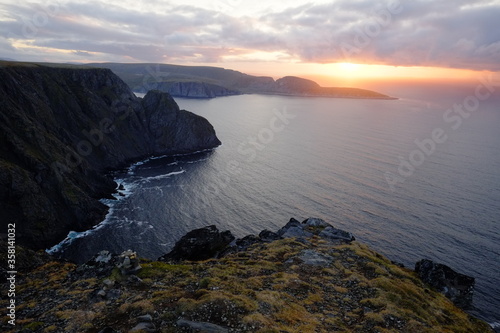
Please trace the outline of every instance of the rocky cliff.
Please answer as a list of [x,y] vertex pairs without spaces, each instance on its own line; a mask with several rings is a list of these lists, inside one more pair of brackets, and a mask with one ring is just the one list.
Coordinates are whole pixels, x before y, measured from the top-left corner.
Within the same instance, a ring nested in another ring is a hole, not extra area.
[[240,95],[241,92],[223,87],[219,85],[204,82],[188,81],[177,81],[152,82],[142,85],[135,91],[141,93],[146,93],[151,90],[157,90],[166,92],[175,97],[196,98],[211,98],[225,96]]
[[233,95],[238,94],[271,94],[297,96],[310,96],[369,99],[395,99],[389,96],[369,90],[354,88],[330,87],[321,87],[316,82],[298,77],[288,76],[275,80],[271,77],[250,75],[236,71],[222,68],[205,66],[184,66],[165,64],[134,64],[112,63],[98,63],[87,65],[98,67],[109,68],[119,76],[136,92],[146,92],[151,89],[157,89],[171,93],[176,96],[201,98]]
[[[265,230],[260,233],[235,240],[230,231],[219,232],[215,226],[193,230],[178,241],[173,250],[159,261],[140,260],[140,254],[130,250],[118,255],[102,251],[86,264],[78,265],[53,261],[45,255],[34,255],[18,278],[16,328],[8,324],[9,317],[4,317],[0,327],[5,332],[96,332],[103,333],[136,332],[346,332],[373,333],[385,332],[418,333],[471,333],[492,332],[488,324],[468,315],[430,285],[423,283],[416,272],[396,264],[355,240],[352,234],[338,229],[319,219],[310,218],[302,222],[293,219],[277,232]],[[0,300],[0,306],[7,309],[8,299]]]
[[205,119],[187,111],[180,110],[170,95],[157,91],[151,91],[142,99],[136,97],[125,83],[108,69],[79,68],[74,66],[0,62],[0,210],[3,232],[8,223],[15,223],[19,243],[35,248],[44,248],[64,239],[70,230],[80,231],[88,229],[103,219],[108,209],[98,199],[110,196],[117,186],[110,177],[105,175],[106,171],[122,167],[130,162],[147,156],[189,152],[216,147],[220,143],[211,124]]

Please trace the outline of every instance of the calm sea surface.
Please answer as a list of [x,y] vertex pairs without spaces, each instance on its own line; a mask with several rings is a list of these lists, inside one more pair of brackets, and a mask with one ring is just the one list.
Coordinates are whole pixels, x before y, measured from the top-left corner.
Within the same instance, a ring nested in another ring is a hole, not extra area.
[[[420,92],[394,101],[361,100],[248,95],[202,100],[176,99],[180,106],[205,117],[213,124],[223,145],[215,150],[190,155],[158,158],[138,163],[125,172],[116,175],[117,181],[126,187],[125,196],[116,201],[106,201],[111,207],[108,217],[101,225],[85,233],[73,233],[53,250],[64,257],[81,262],[103,249],[119,252],[131,248],[144,257],[156,258],[170,250],[176,241],[190,229],[213,224],[240,237],[266,229],[277,230],[291,218],[319,217],[339,228],[352,232],[358,240],[368,244],[391,259],[411,267],[423,257],[435,260],[476,278],[475,308],[470,312],[492,323],[500,323],[500,100],[491,97],[475,106],[467,94],[475,94],[473,87],[438,95]],[[473,112],[446,112],[455,104],[465,104]]]

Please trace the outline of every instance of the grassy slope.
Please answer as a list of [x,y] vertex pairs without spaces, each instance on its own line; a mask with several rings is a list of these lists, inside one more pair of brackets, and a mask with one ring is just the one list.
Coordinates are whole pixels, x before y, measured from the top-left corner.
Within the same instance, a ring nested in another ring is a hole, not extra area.
[[[115,271],[110,278],[116,281],[122,295],[115,301],[104,301],[95,295],[102,287],[102,281],[95,278],[70,281],[67,275],[76,269],[72,264],[51,262],[29,274],[19,286],[18,326],[38,332],[97,332],[107,325],[117,330],[127,331],[136,325],[136,317],[150,313],[160,332],[181,332],[174,324],[181,317],[195,321],[209,322],[230,328],[232,332],[434,332],[491,332],[488,325],[464,313],[442,295],[426,288],[412,271],[397,266],[361,243],[333,246],[318,238],[314,238],[306,245],[291,238],[251,247],[248,251],[237,253],[221,259],[195,263],[185,262],[176,265],[160,262],[142,261],[143,269],[138,275],[144,282],[136,287],[123,282],[123,278]],[[312,249],[335,258],[329,267],[304,266],[296,257],[303,249]],[[1,305],[4,309],[7,304],[3,300]]]

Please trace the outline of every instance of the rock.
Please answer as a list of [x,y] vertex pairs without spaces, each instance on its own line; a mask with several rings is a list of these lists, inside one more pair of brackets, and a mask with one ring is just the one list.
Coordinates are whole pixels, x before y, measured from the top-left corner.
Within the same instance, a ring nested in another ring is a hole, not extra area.
[[152,322],[153,320],[152,316],[149,314],[145,314],[147,315],[144,315],[137,317],[138,321],[143,322]]
[[109,251],[103,250],[98,253],[91,259],[85,263],[78,266],[76,270],[70,274],[70,278],[75,279],[109,276],[118,263],[118,257],[110,252]]
[[121,290],[117,289],[111,289],[106,292],[106,297],[105,295],[106,300],[114,300],[118,299],[121,295],[122,294]]
[[131,250],[126,250],[128,251],[125,251],[119,256],[118,261],[117,267],[121,269],[121,273],[124,275],[130,275],[135,274],[141,270],[141,267],[139,263],[139,258],[138,258],[136,253]]
[[475,280],[474,278],[457,272],[445,265],[434,262],[430,260],[424,259],[416,263],[415,270],[421,280],[443,294],[459,307],[466,308],[471,306],[472,302]]
[[154,324],[150,322],[142,322],[140,323],[139,323],[133,328],[128,332],[156,332],[156,328]]
[[190,231],[177,242],[176,243],[172,251],[160,258],[161,261],[177,261],[186,260],[197,261],[209,259],[215,257],[229,245],[235,238],[230,231],[220,232],[214,224],[206,227]]
[[354,241],[355,237],[349,232],[344,231],[339,229],[337,229],[331,226],[327,226],[326,228],[322,230],[319,234],[319,237],[329,240],[342,240],[348,242]]
[[287,260],[286,264],[287,263],[292,263],[295,259],[299,259],[302,264],[306,265],[324,267],[328,266],[333,262],[334,258],[328,255],[317,252],[313,250],[308,249],[302,251],[297,257]]
[[313,233],[310,232],[305,230],[303,225],[300,222],[293,218],[291,218],[289,222],[277,232],[278,235],[283,238],[293,238],[291,237],[300,238],[308,238],[313,236]]
[[190,321],[182,318],[177,321],[177,324],[179,327],[188,328],[195,331],[195,332],[212,333],[228,333],[229,331],[228,329],[211,323],[203,322],[198,322]]
[[104,251],[100,251],[94,258],[90,260],[90,262],[94,262],[97,264],[106,264],[110,263],[113,259],[113,254],[110,252],[106,250],[102,250]]
[[235,243],[239,250],[245,250],[247,249],[254,244],[262,242],[262,240],[258,237],[254,235],[249,235],[239,239],[237,239]]
[[268,230],[264,230],[259,233],[259,237],[262,241],[269,242],[281,239],[281,237],[276,233]]
[[114,286],[115,282],[109,279],[105,279],[103,282],[103,284],[106,288],[110,289]]
[[106,292],[104,290],[100,290],[97,294],[99,296],[104,298],[105,296],[106,298]]
[[144,84],[138,91],[146,92],[150,90],[159,90],[170,94],[175,97],[196,98],[212,98],[222,96],[240,95],[240,92],[217,85],[204,82],[188,81],[168,81],[166,82],[149,82]]
[[316,227],[325,228],[330,226],[330,224],[329,224],[323,220],[318,218],[309,218],[305,220],[301,223],[311,227]]
[[235,252],[244,251],[248,249],[251,246],[258,243],[261,243],[262,241],[260,238],[254,235],[248,235],[242,238],[238,239],[237,239],[229,244],[223,251],[222,250],[218,256],[219,257],[223,257]]
[[100,331],[98,332],[101,333],[119,333],[110,327],[106,327]]

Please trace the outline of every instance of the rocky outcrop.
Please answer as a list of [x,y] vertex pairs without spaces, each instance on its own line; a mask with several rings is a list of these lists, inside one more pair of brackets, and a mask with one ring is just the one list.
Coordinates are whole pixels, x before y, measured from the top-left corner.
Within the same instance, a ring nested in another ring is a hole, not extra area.
[[292,217],[289,222],[276,233],[268,230],[264,230],[257,235],[248,235],[242,238],[235,239],[230,231],[220,232],[215,225],[193,230],[189,232],[178,241],[170,252],[158,259],[161,261],[179,261],[183,260],[198,261],[213,258],[220,258],[236,252],[247,251],[253,244],[263,243],[267,243],[286,238],[295,238],[303,242],[307,242],[307,238],[317,236],[333,244],[340,244],[349,243],[355,239],[351,233],[335,228],[328,223],[321,219],[315,218],[308,218],[301,223]]
[[137,98],[123,81],[108,69],[81,68],[67,65],[54,65],[50,66],[24,63],[4,63],[0,63],[0,208],[3,229],[9,223],[16,224],[17,242],[33,248],[46,248],[64,239],[70,230],[79,231],[86,230],[102,220],[108,209],[99,200],[115,191],[116,185],[112,179],[105,175],[106,171],[122,167],[131,161],[155,155],[191,152],[216,147],[220,143],[211,124],[205,119],[180,109],[168,94],[155,91],[149,92],[144,99]]
[[[15,327],[4,321],[0,322],[1,332],[98,332],[102,333],[125,332],[234,332],[390,332],[492,332],[488,324],[472,317],[449,302],[439,292],[426,288],[414,271],[394,265],[389,259],[358,242],[334,241],[319,237],[321,231],[332,226],[320,219],[308,219],[303,223],[293,220],[288,223],[289,229],[303,227],[314,235],[308,238],[294,237],[265,241],[260,236],[245,237],[240,240],[259,240],[257,246],[250,246],[245,250],[228,254],[222,258],[200,261],[161,262],[143,259],[137,262],[135,252],[127,251],[118,256],[104,251],[87,263],[77,266],[66,262],[51,262],[29,271],[19,272],[15,303],[28,306],[19,306],[16,312],[17,322]],[[200,242],[204,236],[217,243],[223,238],[230,239],[228,232],[220,233],[212,226],[188,233],[183,240],[190,252]],[[123,271],[123,265],[129,265],[128,258],[143,268],[129,272]],[[268,238],[276,238],[277,234],[267,231],[260,234]],[[5,307],[8,301],[0,300]]]
[[434,262],[430,260],[425,259],[416,263],[415,270],[421,280],[443,294],[459,307],[463,308],[467,308],[471,306],[474,292],[475,278],[456,272],[448,266]]
[[184,260],[197,261],[204,260],[215,257],[229,245],[235,238],[230,231],[220,232],[215,225],[193,230],[189,232],[176,243],[172,251],[158,259],[164,261],[179,261]]

